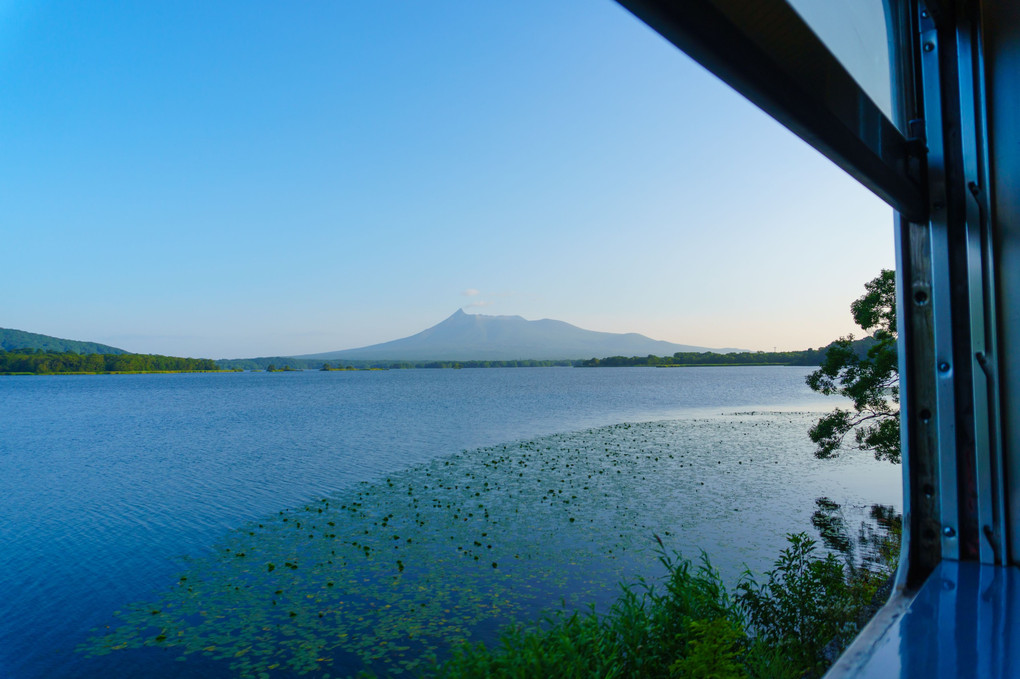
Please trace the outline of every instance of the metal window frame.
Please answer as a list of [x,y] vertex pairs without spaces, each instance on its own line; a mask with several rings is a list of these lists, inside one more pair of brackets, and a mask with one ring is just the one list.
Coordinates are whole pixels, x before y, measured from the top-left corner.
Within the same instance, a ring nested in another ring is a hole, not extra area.
[[928,0],[887,0],[895,105],[899,127],[888,120],[794,10],[783,0],[618,0],[624,7],[853,176],[895,209],[905,524],[897,590],[901,595],[917,590],[943,558],[1003,565],[1010,562],[1007,462],[1003,449],[997,318],[996,238],[992,227],[982,34],[982,0]]
[[925,220],[927,213],[922,184],[913,161],[920,148],[889,121],[822,42],[784,0],[618,0],[621,4],[645,23],[832,160],[900,212],[916,220]]

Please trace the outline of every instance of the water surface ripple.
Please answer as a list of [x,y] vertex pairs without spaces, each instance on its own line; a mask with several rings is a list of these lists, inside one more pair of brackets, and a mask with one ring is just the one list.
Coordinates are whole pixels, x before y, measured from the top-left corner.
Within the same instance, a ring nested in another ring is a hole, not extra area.
[[[183,557],[201,558],[232,530],[249,522],[460,451],[625,422],[712,415],[750,408],[817,410],[832,407],[833,402],[814,395],[802,384],[807,368],[507,369],[420,371],[7,378],[0,380],[0,537],[0,675],[19,678],[109,676],[110,665],[73,653],[93,627],[111,624],[111,614],[131,602],[157,598],[186,566]],[[230,672],[211,658],[173,667],[169,676],[207,676]],[[739,492],[757,495],[783,492],[789,481],[772,474]],[[879,467],[887,486],[897,486],[895,468]],[[707,524],[697,530],[718,535],[720,526]],[[122,661],[128,668],[136,656],[125,650]]]

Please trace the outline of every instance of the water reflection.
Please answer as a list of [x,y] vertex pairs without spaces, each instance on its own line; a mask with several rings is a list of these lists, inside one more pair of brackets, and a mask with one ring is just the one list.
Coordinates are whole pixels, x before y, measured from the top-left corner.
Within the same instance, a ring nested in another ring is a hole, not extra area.
[[875,574],[891,574],[898,558],[902,526],[902,514],[892,505],[874,504],[866,508],[841,505],[826,496],[815,499],[816,509],[811,518],[811,523],[819,533],[824,544],[829,550],[842,556],[851,574],[862,569]]
[[[80,651],[115,663],[118,652],[152,652],[152,676],[168,652],[188,666],[192,659],[222,661],[240,676],[286,676],[314,672],[349,673],[368,667],[385,672],[413,670],[422,657],[466,640],[492,640],[502,624],[533,618],[554,607],[605,609],[619,593],[617,583],[660,573],[653,535],[663,536],[667,548],[693,555],[703,548],[731,581],[746,567],[761,573],[785,544],[785,534],[808,529],[813,497],[847,497],[846,507],[876,499],[848,483],[855,465],[869,470],[874,461],[816,461],[805,433],[813,413],[737,413],[708,419],[615,425],[474,450],[447,457],[266,517],[229,534],[211,553],[194,557],[174,585],[156,600],[127,607],[106,631],[93,637]],[[829,500],[815,511],[827,546],[860,554],[856,518]]]

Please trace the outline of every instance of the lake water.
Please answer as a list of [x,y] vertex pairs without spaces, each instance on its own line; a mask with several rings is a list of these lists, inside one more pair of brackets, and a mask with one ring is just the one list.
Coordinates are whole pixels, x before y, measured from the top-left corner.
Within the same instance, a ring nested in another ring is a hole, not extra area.
[[814,461],[805,428],[836,401],[811,393],[803,383],[808,368],[736,367],[729,368],[511,369],[0,378],[0,677],[212,676],[346,674],[368,661],[385,670],[435,647],[436,638],[484,638],[504,622],[556,605],[606,604],[616,591],[614,582],[656,573],[652,534],[689,556],[704,547],[727,577],[747,566],[760,571],[777,555],[787,531],[809,531],[814,497],[829,496],[855,513],[876,502],[900,507],[899,468],[854,453],[835,461]]

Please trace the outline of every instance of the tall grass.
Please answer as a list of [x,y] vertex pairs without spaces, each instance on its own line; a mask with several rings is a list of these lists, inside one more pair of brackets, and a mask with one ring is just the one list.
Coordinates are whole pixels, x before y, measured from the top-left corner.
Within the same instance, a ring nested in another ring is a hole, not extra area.
[[856,568],[832,555],[816,556],[816,543],[804,534],[788,535],[788,546],[760,582],[748,572],[730,593],[704,553],[697,564],[667,552],[660,540],[661,560],[668,574],[658,585],[642,581],[624,590],[605,616],[594,612],[553,614],[536,625],[506,628],[496,646],[464,645],[443,663],[434,663],[425,676],[458,678],[491,677],[654,677],[716,679],[746,678],[781,679],[820,675],[831,662],[832,648],[843,649],[863,623],[861,616],[890,572],[894,561],[888,561],[883,572]]

